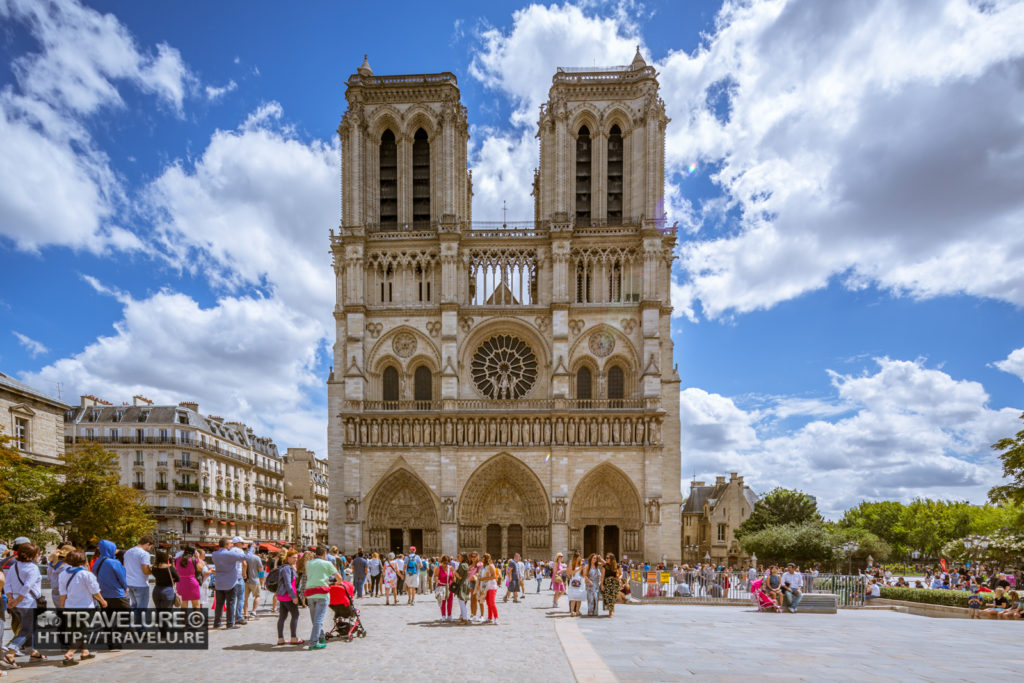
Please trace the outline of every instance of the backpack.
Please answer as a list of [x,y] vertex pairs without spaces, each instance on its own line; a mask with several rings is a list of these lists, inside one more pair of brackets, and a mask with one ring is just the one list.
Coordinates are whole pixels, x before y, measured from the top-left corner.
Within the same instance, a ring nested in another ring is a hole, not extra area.
[[420,562],[418,556],[413,555],[407,558],[406,567],[406,574],[418,574]]
[[265,581],[266,589],[271,592],[276,594],[280,581],[281,567],[275,567],[267,576]]

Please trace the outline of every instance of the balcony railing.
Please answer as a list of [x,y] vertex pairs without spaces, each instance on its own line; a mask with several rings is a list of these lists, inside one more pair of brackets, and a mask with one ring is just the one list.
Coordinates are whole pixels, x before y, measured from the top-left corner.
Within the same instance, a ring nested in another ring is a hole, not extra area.
[[178,445],[199,449],[226,457],[249,465],[253,464],[252,459],[232,452],[205,441],[173,436],[159,437],[145,437],[141,439],[137,437],[85,436],[65,436],[65,443],[69,444],[77,442],[94,442],[100,444],[115,444]]
[[607,411],[621,412],[626,411],[660,410],[660,398],[625,398],[623,399],[529,399],[507,400],[471,399],[451,399],[428,401],[405,400],[401,401],[346,401],[346,410],[355,412],[552,412]]
[[168,490],[168,483],[166,482],[158,482],[160,481],[156,482],[155,487],[158,490]]
[[191,460],[186,460],[178,459],[174,461],[176,469],[189,470],[197,471],[200,467],[200,462]]
[[137,490],[145,490],[146,488],[145,483],[143,482],[133,482],[132,487]]
[[174,485],[175,491],[188,491],[199,492],[199,483],[187,483],[175,481]]

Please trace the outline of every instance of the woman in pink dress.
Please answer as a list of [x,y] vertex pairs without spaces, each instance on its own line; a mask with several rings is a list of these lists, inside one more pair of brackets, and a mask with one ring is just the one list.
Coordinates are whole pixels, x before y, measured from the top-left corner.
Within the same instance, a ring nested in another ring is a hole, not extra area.
[[552,569],[552,589],[554,592],[553,603],[553,607],[557,607],[560,597],[565,594],[565,585],[562,574],[566,567],[563,561],[563,557],[562,553],[557,553]]
[[179,578],[176,584],[176,591],[181,598],[183,607],[199,608],[201,604],[200,579],[203,569],[195,555],[195,550],[190,545],[182,548],[182,554],[174,560],[174,567],[177,571]]
[[448,556],[443,554],[437,567],[437,591],[439,595],[439,601],[441,612],[441,622],[452,621],[451,615],[453,599],[453,594],[449,588],[453,581],[453,573]]

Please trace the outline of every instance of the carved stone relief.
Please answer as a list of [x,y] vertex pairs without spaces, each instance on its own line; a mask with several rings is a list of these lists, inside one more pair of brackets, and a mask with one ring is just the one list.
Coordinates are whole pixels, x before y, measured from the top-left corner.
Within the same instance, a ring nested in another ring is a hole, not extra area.
[[417,347],[417,341],[414,335],[407,332],[403,332],[398,334],[393,338],[392,347],[395,353],[402,358],[408,358],[414,353]]

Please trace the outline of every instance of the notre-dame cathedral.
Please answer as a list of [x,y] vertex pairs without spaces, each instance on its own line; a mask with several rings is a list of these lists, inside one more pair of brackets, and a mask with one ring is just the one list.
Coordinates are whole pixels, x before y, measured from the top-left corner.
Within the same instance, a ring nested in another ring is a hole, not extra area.
[[666,114],[655,71],[638,53],[630,66],[603,68],[558,68],[539,116],[540,164],[535,173],[533,221],[480,224],[471,217],[472,177],[467,168],[468,120],[453,73],[376,76],[366,61],[346,82],[347,109],[338,128],[342,152],[342,221],[330,239],[337,285],[336,340],[329,392],[330,539],[345,549],[392,550],[414,544],[426,556],[469,549],[538,559],[576,550],[668,560],[680,559],[680,448],[679,385],[670,333],[670,272],[676,233],[662,221]]

